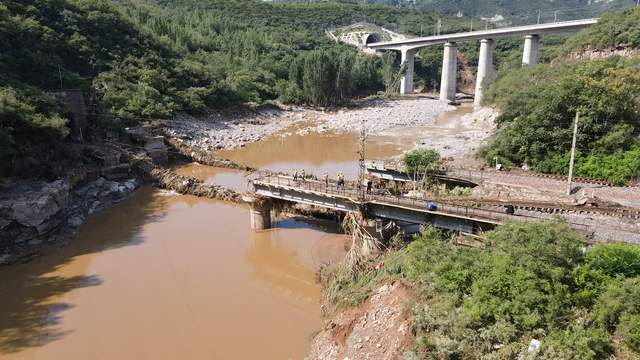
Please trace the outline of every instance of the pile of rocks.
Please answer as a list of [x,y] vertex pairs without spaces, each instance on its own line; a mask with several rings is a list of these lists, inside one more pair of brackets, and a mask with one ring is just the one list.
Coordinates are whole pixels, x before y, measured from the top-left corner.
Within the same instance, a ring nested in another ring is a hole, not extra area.
[[274,109],[260,110],[251,114],[243,114],[239,116],[225,116],[219,113],[215,113],[205,118],[195,118],[191,116],[182,114],[174,120],[165,122],[166,129],[165,134],[172,138],[182,139],[187,145],[209,151],[223,149],[230,149],[240,147],[282,130],[297,121],[304,120],[306,116],[304,110],[296,110],[286,111]]
[[189,195],[238,203],[242,203],[242,195],[230,189],[216,185],[208,185],[200,180],[190,177],[180,175],[169,169],[153,168],[148,174],[160,188],[174,191],[181,194]]
[[360,131],[362,119],[366,121],[366,128],[368,133],[373,134],[397,127],[408,127],[433,125],[438,114],[444,111],[455,109],[444,101],[422,98],[414,99],[390,100],[377,100],[369,102],[366,106],[353,110],[340,111],[335,114],[321,116],[322,124],[317,126],[313,130],[318,132],[329,131],[351,132],[352,131]]

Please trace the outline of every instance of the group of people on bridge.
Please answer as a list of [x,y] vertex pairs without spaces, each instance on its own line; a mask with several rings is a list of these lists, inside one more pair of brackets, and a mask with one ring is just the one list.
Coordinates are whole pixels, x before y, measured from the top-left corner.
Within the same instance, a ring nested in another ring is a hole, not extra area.
[[[307,175],[304,169],[299,170],[295,168],[293,175],[293,180],[305,182],[307,178],[311,177],[317,181],[317,177],[313,176],[307,176]],[[339,171],[336,176],[336,190],[345,190],[345,176],[343,172]],[[358,184],[358,190],[362,189],[361,186],[366,186],[366,191],[368,194],[372,193],[373,183],[371,179],[365,179],[362,184]],[[328,172],[324,172],[322,177],[322,181],[325,185],[325,189],[329,189],[330,185],[330,180]]]

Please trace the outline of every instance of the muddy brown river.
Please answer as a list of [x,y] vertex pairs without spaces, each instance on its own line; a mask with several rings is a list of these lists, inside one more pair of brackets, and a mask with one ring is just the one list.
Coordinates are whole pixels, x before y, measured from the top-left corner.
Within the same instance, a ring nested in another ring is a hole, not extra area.
[[322,325],[320,310],[320,288],[314,278],[320,264],[339,261],[344,255],[345,236],[336,234],[336,224],[330,223],[301,221],[293,219],[280,222],[275,229],[257,233],[250,230],[248,209],[225,203],[188,196],[174,195],[147,187],[137,191],[131,198],[90,218],[65,247],[48,249],[44,255],[28,263],[0,269],[0,359],[303,359],[307,352],[310,338]]
[[[0,360],[57,359],[73,360],[98,359],[303,359],[307,354],[311,338],[323,325],[320,311],[321,289],[314,276],[321,265],[340,261],[345,253],[346,236],[339,234],[336,223],[298,219],[279,220],[273,229],[261,232],[251,231],[248,209],[238,205],[175,194],[144,186],[122,203],[91,216],[65,244],[52,246],[31,262],[0,268]],[[339,170],[354,179],[357,173],[357,134],[311,134],[307,135],[273,136],[240,149],[218,152],[220,156],[258,168],[290,172],[299,168],[319,176],[327,170],[333,178]],[[367,138],[367,158],[387,158],[400,155],[428,132],[448,121],[447,114],[431,128],[405,129]],[[241,191],[246,189],[246,174],[240,171],[190,164],[176,168],[176,172]]]

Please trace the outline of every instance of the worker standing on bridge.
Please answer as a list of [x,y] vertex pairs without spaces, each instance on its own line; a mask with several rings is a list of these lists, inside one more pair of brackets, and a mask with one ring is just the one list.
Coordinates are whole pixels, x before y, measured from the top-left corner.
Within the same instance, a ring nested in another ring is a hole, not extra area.
[[344,191],[344,175],[341,170],[337,175],[337,189],[338,189],[342,188]]
[[325,172],[323,176],[323,180],[325,184],[325,188],[326,190],[329,186],[329,177],[328,172]]
[[372,181],[369,179],[367,179],[366,184],[366,190],[367,194],[371,194],[372,188]]
[[298,170],[296,169],[294,169],[293,180],[296,181],[297,181],[298,177]]
[[301,179],[304,183],[306,180],[305,180],[306,178],[306,174],[304,169],[301,169],[301,174],[300,172]]

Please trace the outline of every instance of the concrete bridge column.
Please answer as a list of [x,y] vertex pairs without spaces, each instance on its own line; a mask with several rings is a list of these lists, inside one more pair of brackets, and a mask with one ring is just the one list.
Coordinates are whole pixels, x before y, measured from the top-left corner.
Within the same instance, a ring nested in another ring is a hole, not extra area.
[[406,63],[407,68],[405,73],[401,80],[400,91],[401,94],[409,94],[413,93],[413,84],[414,66],[414,62],[416,50],[414,49],[409,50],[405,49],[401,49],[401,64]]
[[248,195],[244,195],[242,199],[250,205],[251,227],[254,230],[263,230],[271,228],[271,213],[272,203],[270,199]]
[[456,70],[457,72],[457,48],[456,43],[448,42],[444,46],[444,51],[442,73],[441,79],[440,100],[446,100],[453,101],[455,100],[457,79]]
[[539,55],[539,35],[526,35],[525,38],[523,57],[522,61],[523,65],[527,65],[530,66],[534,65],[538,63]]
[[490,75],[493,69],[493,39],[482,39],[480,42],[479,62],[478,66],[476,83],[475,92],[474,105],[479,106],[481,103],[484,90],[483,82],[486,77]]

